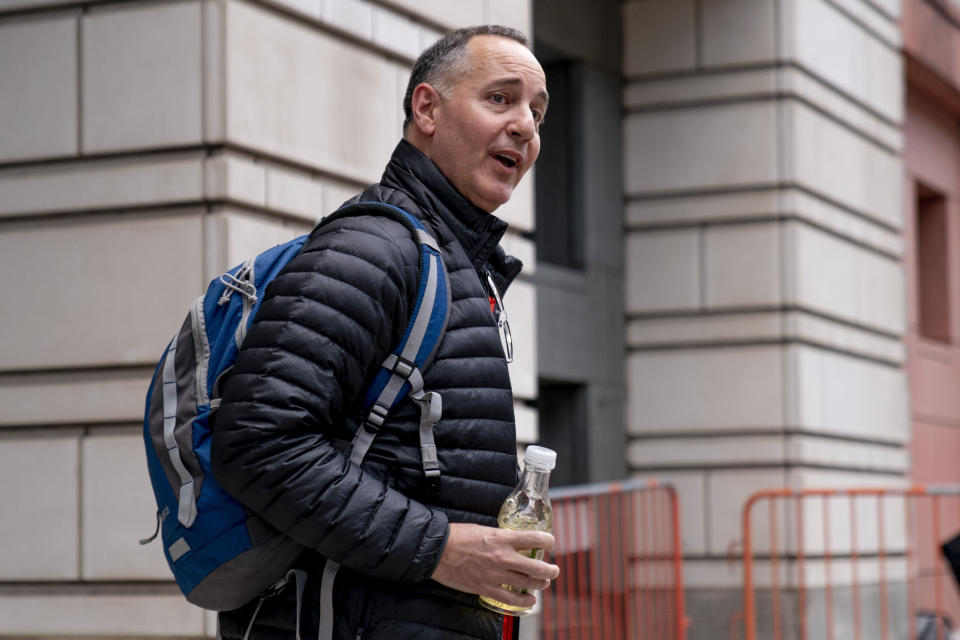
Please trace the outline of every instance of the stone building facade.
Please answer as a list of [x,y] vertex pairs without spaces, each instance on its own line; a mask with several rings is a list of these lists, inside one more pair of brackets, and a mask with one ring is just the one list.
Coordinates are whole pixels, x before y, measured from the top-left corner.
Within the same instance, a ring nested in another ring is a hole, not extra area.
[[[311,229],[313,222],[378,177],[401,133],[401,99],[413,59],[443,28],[494,21],[530,30],[529,4],[505,0],[474,2],[421,2],[204,0],[138,1],[4,0],[0,5],[0,254],[5,271],[0,320],[0,484],[10,489],[0,501],[0,635],[87,636],[197,636],[214,633],[214,617],[184,603],[172,584],[158,547],[139,548],[137,540],[151,534],[154,522],[140,436],[144,393],[157,359],[192,301],[215,275],[258,251]],[[536,441],[537,417],[526,401],[537,397],[533,289],[526,275],[507,297],[518,357],[512,371],[521,442]],[[533,229],[533,185],[527,184],[500,213],[513,227],[505,244],[531,264],[534,244],[522,235]]]
[[506,300],[518,352],[512,368],[520,443],[544,442],[561,452],[557,481],[567,484],[649,475],[672,481],[680,491],[691,638],[727,637],[730,614],[739,609],[740,571],[728,562],[746,496],[768,486],[890,486],[955,479],[957,396],[943,380],[960,379],[952,342],[960,298],[955,215],[960,83],[955,60],[960,5],[949,0],[3,0],[0,4],[0,263],[6,276],[0,285],[0,482],[11,488],[0,501],[0,634],[195,636],[214,633],[213,617],[182,603],[157,552],[136,546],[153,524],[139,433],[143,394],[154,363],[190,301],[212,276],[256,251],[309,229],[313,222],[376,177],[400,133],[400,99],[413,58],[445,28],[494,21],[532,32],[552,96],[537,173],[499,213],[512,227],[504,243],[529,266]]

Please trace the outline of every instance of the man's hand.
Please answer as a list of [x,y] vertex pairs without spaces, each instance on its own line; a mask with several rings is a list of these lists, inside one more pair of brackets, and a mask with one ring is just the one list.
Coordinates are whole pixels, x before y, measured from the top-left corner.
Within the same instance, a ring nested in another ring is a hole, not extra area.
[[465,523],[450,523],[450,532],[444,552],[431,578],[441,584],[460,591],[491,597],[503,603],[520,607],[529,607],[535,604],[536,598],[530,593],[525,594],[504,589],[501,585],[508,585],[529,590],[540,590],[548,588],[551,580],[559,575],[559,566],[520,555],[518,551],[538,548],[550,551],[554,545],[554,538],[550,533],[533,531],[514,531]]

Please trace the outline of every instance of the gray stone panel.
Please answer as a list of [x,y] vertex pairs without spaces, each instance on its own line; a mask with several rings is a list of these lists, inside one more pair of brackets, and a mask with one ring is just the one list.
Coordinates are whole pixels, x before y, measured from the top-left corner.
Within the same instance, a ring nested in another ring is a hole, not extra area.
[[[79,576],[78,532],[76,525],[79,515],[79,470],[78,465],[79,429],[51,437],[23,436],[0,440],[0,485],[7,489],[0,494],[0,536],[5,550],[0,556],[0,581],[76,580]],[[0,605],[0,634],[3,630],[2,603]]]
[[514,282],[508,290],[504,300],[504,305],[508,311],[510,324],[514,343],[514,361],[510,365],[510,375],[513,392],[517,398],[535,399],[537,395],[537,376],[538,372],[537,355],[537,319],[536,296],[534,288],[530,282],[521,279]]
[[701,306],[702,294],[701,238],[698,228],[672,230],[662,230],[639,233],[632,233],[627,236],[626,308],[628,313],[639,313],[698,310]]
[[171,575],[162,551],[162,542],[158,538],[151,546],[141,546],[137,540],[150,536],[156,521],[156,505],[144,461],[144,442],[139,428],[123,433],[90,434],[81,440],[81,473],[82,507],[80,517],[81,528],[82,580],[169,580]]
[[781,226],[775,223],[742,225],[722,225],[707,227],[704,233],[704,291],[706,308],[713,309],[778,306],[782,301],[782,287]]
[[76,154],[78,146],[77,16],[57,14],[33,19],[0,22],[0,94],[2,101],[0,112],[0,162]]
[[702,48],[703,64],[708,67],[715,66],[772,62],[776,57],[775,24],[776,3],[769,0],[727,0],[719,2],[707,0],[701,3],[702,37]]
[[6,230],[0,237],[0,255],[30,278],[7,278],[0,281],[0,298],[19,301],[17,305],[0,305],[0,327],[22,339],[0,341],[0,367],[6,370],[18,370],[120,365],[148,365],[156,362],[163,347],[181,324],[191,301],[201,290],[202,237],[200,215],[179,215],[164,217],[136,217],[122,221],[114,217]]
[[785,150],[788,160],[785,164],[784,178],[794,182],[827,200],[872,219],[890,228],[897,229],[903,225],[903,163],[899,155],[873,143],[819,112],[802,103],[791,101],[784,105],[782,115],[788,144]]
[[796,425],[806,430],[867,440],[875,440],[905,444],[909,438],[910,426],[907,378],[901,368],[804,345],[793,345],[786,348],[787,388],[790,394],[784,419],[791,425]]
[[624,168],[626,193],[630,195],[653,191],[682,191],[688,189],[732,188],[739,186],[754,186],[770,183],[778,179],[776,102],[766,101],[669,111],[637,113],[626,115],[624,127]]
[[418,25],[410,19],[406,17],[385,9],[374,7],[372,19],[372,36],[373,42],[389,50],[394,51],[403,56],[414,60],[421,52],[420,31]]
[[691,70],[697,65],[696,0],[635,0],[622,4],[624,30],[623,47],[623,70],[626,76],[637,76],[647,74]]
[[683,432],[737,431],[766,430],[782,425],[784,406],[783,369],[783,353],[779,345],[760,345],[737,348],[717,348],[641,351],[630,353],[627,362],[628,397],[627,429],[636,434]]
[[366,182],[377,179],[397,140],[402,115],[397,87],[396,64],[353,44],[348,44],[328,34],[244,3],[227,4],[226,80],[227,94],[227,137],[232,142],[351,180]]
[[484,0],[484,11],[483,22],[487,24],[498,24],[514,28],[532,37],[532,2],[525,0]]
[[269,209],[283,212],[312,222],[332,212],[325,209],[323,204],[324,192],[323,183],[307,175],[270,166],[267,170],[266,179],[266,204]]
[[874,31],[870,31],[848,13],[840,10],[835,3],[819,0],[785,0],[781,16],[787,57],[801,64],[839,90],[849,95],[892,122],[899,123],[903,118],[903,63],[895,41],[890,42],[879,39],[875,30],[884,27],[892,31],[891,37],[896,38],[898,34],[894,24],[885,19],[880,19],[861,2],[846,2],[847,7],[860,8],[860,19],[875,18]]
[[82,18],[82,136],[84,152],[100,152],[199,143],[202,137],[202,98],[201,7],[199,2],[177,2],[158,4],[127,4],[91,11]]
[[830,317],[842,319],[860,326],[897,335],[903,334],[906,329],[905,306],[905,284],[902,273],[902,265],[897,259],[870,251],[808,225],[793,223],[785,227],[784,243],[785,251],[791,258],[785,269],[785,301]]

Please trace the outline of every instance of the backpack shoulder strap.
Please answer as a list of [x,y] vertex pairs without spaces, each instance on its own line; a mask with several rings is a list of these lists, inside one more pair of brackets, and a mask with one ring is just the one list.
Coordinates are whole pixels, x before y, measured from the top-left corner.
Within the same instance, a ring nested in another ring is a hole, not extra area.
[[449,315],[450,295],[447,272],[437,242],[417,218],[398,207],[378,202],[360,202],[343,207],[325,220],[346,215],[383,214],[398,220],[408,228],[419,249],[419,279],[417,297],[401,341],[385,359],[365,397],[368,414],[354,438],[351,460],[358,465],[362,461],[391,409],[407,395],[418,404],[421,410],[420,439],[422,464],[428,491],[435,492],[439,489],[440,472],[432,429],[442,416],[442,398],[437,392],[425,392],[422,373],[432,360],[444,333]]
[[[428,493],[434,494],[439,491],[440,472],[432,429],[442,415],[442,402],[439,393],[425,391],[422,373],[432,360],[444,333],[449,316],[450,294],[446,269],[436,241],[417,218],[398,207],[378,202],[358,202],[341,208],[322,222],[347,215],[367,215],[377,213],[389,216],[406,225],[419,249],[418,265],[419,275],[417,297],[400,343],[385,359],[365,397],[368,412],[352,443],[351,462],[361,464],[392,407],[407,396],[419,405],[421,413],[419,428],[422,464]],[[327,640],[333,637],[333,584],[340,565],[329,558],[325,563],[320,585],[320,614],[318,639]]]

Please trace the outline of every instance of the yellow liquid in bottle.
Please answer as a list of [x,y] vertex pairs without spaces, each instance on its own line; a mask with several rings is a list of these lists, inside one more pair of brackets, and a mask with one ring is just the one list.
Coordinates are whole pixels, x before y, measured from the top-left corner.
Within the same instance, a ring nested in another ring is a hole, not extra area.
[[[552,511],[550,507],[542,497],[531,492],[510,495],[502,506],[498,518],[498,523],[500,528],[518,531],[526,531],[530,530],[552,532]],[[480,601],[483,606],[498,613],[515,616],[524,616],[532,613],[533,607],[519,607],[502,602],[486,596],[480,596]],[[539,560],[544,558],[544,549],[518,550],[521,555]],[[509,585],[501,585],[507,590],[513,592],[526,593],[526,589],[519,589]]]

